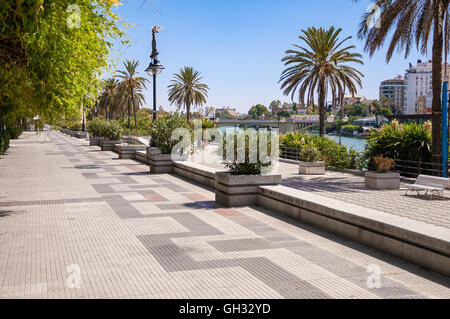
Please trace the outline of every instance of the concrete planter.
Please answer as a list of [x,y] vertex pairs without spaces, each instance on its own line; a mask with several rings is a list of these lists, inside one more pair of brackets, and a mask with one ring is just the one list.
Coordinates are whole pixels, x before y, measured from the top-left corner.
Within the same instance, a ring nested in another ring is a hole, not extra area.
[[90,136],[89,141],[89,145],[92,146],[101,146],[101,142],[103,139],[103,137]]
[[325,163],[323,162],[308,162],[300,161],[299,164],[299,174],[308,175],[325,175]]
[[278,185],[281,181],[281,175],[232,175],[226,172],[217,172],[215,176],[215,186],[216,190],[215,197],[216,202],[228,207],[235,207],[253,205],[257,204],[258,192],[259,186],[268,185]]
[[146,150],[146,146],[144,145],[140,145],[120,144],[115,144],[114,147],[114,151],[118,153],[119,155],[119,159],[134,159],[135,157],[136,151],[142,151]]
[[149,164],[150,168],[150,173],[155,174],[172,173],[175,165],[170,154],[153,153],[153,154],[148,155]]
[[102,139],[100,143],[101,149],[103,151],[112,151],[114,147],[115,144],[120,144],[124,142],[121,140],[112,141],[105,138],[103,139]]
[[183,177],[191,181],[213,188],[215,187],[215,174],[221,170],[200,164],[187,161],[175,161],[174,173]]
[[383,190],[384,189],[400,189],[400,174],[392,172],[383,173],[373,172],[365,172],[365,184],[366,188],[373,189]]
[[75,133],[75,137],[81,139],[85,139],[87,136],[87,132],[85,131],[76,131]]

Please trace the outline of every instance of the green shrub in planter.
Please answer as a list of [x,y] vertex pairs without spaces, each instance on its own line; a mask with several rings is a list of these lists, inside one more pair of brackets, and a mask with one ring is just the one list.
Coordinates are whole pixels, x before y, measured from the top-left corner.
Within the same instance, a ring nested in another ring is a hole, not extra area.
[[306,145],[312,145],[321,152],[321,160],[325,162],[328,167],[330,166],[338,168],[351,168],[352,165],[357,165],[353,163],[356,160],[354,151],[348,149],[345,145],[341,145],[327,137],[319,137],[321,136],[300,132],[291,132],[281,136],[281,140],[280,143],[286,147],[298,149],[299,154]]
[[179,113],[175,112],[175,113],[166,114],[157,119],[157,121],[152,122],[150,129],[151,140],[154,146],[160,149],[162,154],[171,154],[172,150],[179,142],[179,140],[172,140],[172,134],[176,129],[181,128],[188,129],[193,137],[192,131],[186,120],[186,118]]
[[120,124],[116,121],[106,121],[106,123],[101,127],[100,132],[100,137],[103,137],[112,141],[114,141],[122,139],[123,135],[123,130]]
[[82,127],[82,124],[77,122],[75,123],[71,123],[68,128],[69,130],[74,131],[81,131]]
[[[227,154],[227,147],[228,139],[226,133],[223,137],[223,148],[222,152],[223,158],[223,163],[231,175],[260,175],[269,171],[273,162],[266,162],[261,161],[260,154],[261,154],[260,147],[260,140],[265,133],[260,132],[254,132],[256,138],[252,141],[250,138],[249,134],[247,134],[248,130],[236,130],[234,136],[234,147],[232,155]],[[267,157],[272,153],[272,136],[270,132],[267,132]],[[245,139],[245,154],[242,153],[242,148],[240,148],[241,143],[237,140]],[[238,158],[240,153],[241,159]],[[245,158],[241,158],[243,154]]]
[[321,154],[319,150],[315,147],[312,145],[305,145],[301,150],[299,154],[299,156],[302,161],[309,162],[317,162],[321,160]]
[[90,134],[95,137],[100,137],[102,133],[103,128],[106,124],[107,121],[100,118],[95,118],[90,121],[89,121],[87,125],[87,129]]

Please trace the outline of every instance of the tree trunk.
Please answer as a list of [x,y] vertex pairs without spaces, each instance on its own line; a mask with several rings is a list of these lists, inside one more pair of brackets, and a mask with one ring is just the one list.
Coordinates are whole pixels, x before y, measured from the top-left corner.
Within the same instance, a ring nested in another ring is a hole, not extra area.
[[131,91],[131,95],[133,110],[134,116],[135,126],[136,131],[137,129],[137,120],[136,109],[134,95],[132,90],[130,90]]
[[319,94],[318,98],[319,108],[319,113],[320,127],[319,132],[321,137],[323,137],[324,133],[325,123],[325,101],[326,99],[324,87],[323,83],[322,82],[319,87]]
[[130,104],[129,99],[127,104],[128,108],[128,122],[127,126],[129,130],[130,128],[130,119],[131,115]]
[[187,113],[186,115],[187,121],[189,124],[190,120],[190,104],[186,104],[186,109]]
[[442,105],[441,94],[442,96],[442,65],[443,43],[443,29],[444,13],[441,2],[438,2],[437,7],[434,13],[434,23],[432,69],[432,89],[433,93],[432,108],[432,162],[437,165],[432,168],[436,169],[440,167],[441,159],[442,142],[441,135]]

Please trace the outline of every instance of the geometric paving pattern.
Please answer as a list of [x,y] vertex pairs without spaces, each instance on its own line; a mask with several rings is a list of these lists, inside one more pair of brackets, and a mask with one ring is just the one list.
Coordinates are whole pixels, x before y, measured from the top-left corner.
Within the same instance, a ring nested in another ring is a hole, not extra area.
[[[119,160],[117,155],[111,152],[101,152],[98,147],[89,147],[87,141],[74,139],[55,132],[34,133],[26,131],[19,140],[13,141],[7,156],[0,158],[0,297],[5,298],[450,298],[450,279],[446,278],[359,244],[257,207],[247,207],[231,209],[220,207],[215,202],[212,190],[170,174],[150,175],[147,167],[132,160]],[[380,269],[380,287],[369,288],[367,284],[372,264]],[[79,269],[78,287],[71,287],[67,281],[74,279],[72,269]]]

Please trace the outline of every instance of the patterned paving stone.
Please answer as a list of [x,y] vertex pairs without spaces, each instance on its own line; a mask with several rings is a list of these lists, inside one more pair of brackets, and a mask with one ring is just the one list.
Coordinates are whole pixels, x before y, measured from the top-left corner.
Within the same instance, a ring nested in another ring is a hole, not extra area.
[[[98,147],[89,147],[87,141],[71,138],[55,132],[34,133],[25,132],[19,140],[12,141],[11,151],[0,160],[0,298],[393,298],[450,298],[450,280],[369,248],[256,207],[229,209],[215,204],[213,192],[172,175],[150,175],[146,166],[130,160],[118,160],[115,153],[98,151]],[[343,190],[345,183],[336,175],[327,192],[351,200]],[[369,265],[379,266],[380,288],[368,288]],[[356,189],[352,200],[383,205],[366,193]],[[79,272],[79,288],[69,286]],[[430,222],[438,222],[443,218],[438,211]]]

